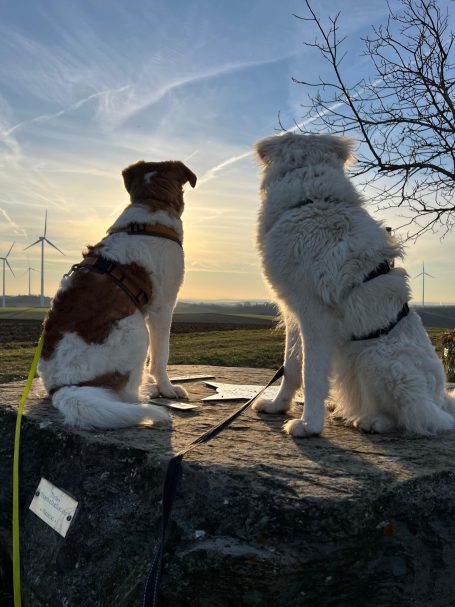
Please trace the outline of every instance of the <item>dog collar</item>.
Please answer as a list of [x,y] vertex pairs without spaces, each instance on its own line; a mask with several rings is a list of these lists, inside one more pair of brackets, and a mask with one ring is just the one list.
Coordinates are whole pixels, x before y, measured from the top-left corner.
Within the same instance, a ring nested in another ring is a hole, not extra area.
[[309,204],[313,204],[314,202],[312,199],[306,198],[304,199],[303,199],[291,207],[290,207],[291,209],[296,208],[297,208],[308,205]]
[[109,228],[108,235],[119,233],[126,233],[130,235],[142,235],[159,237],[171,240],[182,246],[182,242],[177,232],[173,228],[159,224],[135,223],[131,223],[126,226],[118,228]]

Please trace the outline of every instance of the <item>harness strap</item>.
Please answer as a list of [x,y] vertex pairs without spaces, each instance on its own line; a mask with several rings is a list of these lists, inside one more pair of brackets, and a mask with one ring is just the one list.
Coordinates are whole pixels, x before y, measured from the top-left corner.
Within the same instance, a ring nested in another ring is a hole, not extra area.
[[86,270],[93,270],[108,275],[126,294],[140,310],[147,304],[150,299],[151,295],[138,284],[134,277],[123,268],[122,264],[118,264],[101,256],[87,256],[79,263],[72,266],[68,275],[75,271]]
[[147,578],[144,595],[143,603],[143,607],[158,607],[158,594],[160,583],[166,531],[178,485],[181,475],[181,464],[183,457],[197,446],[208,442],[217,436],[245,411],[262,393],[276,381],[284,375],[284,367],[282,366],[275,374],[266,386],[263,387],[254,397],[244,404],[231,415],[195,439],[188,445],[174,456],[169,462],[166,473],[163,490],[161,528],[161,536],[153,558],[152,565]]
[[375,331],[363,336],[358,337],[352,336],[350,341],[360,341],[374,339],[388,334],[398,323],[398,322],[409,314],[409,307],[407,303],[405,303],[399,312],[395,320],[391,321],[387,326],[381,329]]
[[363,282],[366,282],[375,278],[381,275],[386,274],[392,269],[388,260],[385,260],[382,262],[372,271],[364,278]]
[[113,228],[109,229],[109,234],[122,233],[126,233],[130,235],[142,235],[159,237],[171,240],[182,246],[182,242],[178,234],[173,228],[159,224],[135,223],[131,223],[126,226],[119,228]]

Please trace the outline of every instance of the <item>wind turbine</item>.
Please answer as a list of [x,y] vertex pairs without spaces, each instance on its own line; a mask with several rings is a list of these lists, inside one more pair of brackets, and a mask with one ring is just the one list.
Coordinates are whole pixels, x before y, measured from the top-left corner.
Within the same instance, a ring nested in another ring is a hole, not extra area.
[[13,271],[7,259],[14,245],[14,241],[5,257],[0,257],[3,263],[3,292],[2,303],[2,307],[6,307],[5,291],[6,275],[6,265],[7,265],[13,275],[14,276],[15,276]]
[[22,275],[26,272],[28,272],[28,295],[31,296],[31,271],[37,271],[35,268],[28,266],[27,270],[25,270],[25,271]]
[[422,276],[422,306],[426,305],[425,304],[425,276],[428,276],[433,278],[435,277],[425,271],[425,269],[424,262],[422,262],[422,272],[415,276],[414,278],[416,278]]
[[44,308],[44,242],[49,244],[63,255],[65,254],[54,244],[48,240],[46,236],[47,230],[47,208],[45,214],[44,235],[38,237],[38,240],[33,243],[24,249],[25,250],[41,242],[41,283],[40,302],[40,306]]

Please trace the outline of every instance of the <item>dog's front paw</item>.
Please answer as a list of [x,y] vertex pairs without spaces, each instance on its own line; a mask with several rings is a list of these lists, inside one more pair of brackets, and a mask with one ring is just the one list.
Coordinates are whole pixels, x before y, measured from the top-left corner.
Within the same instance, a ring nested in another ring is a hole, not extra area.
[[158,387],[160,395],[166,398],[171,399],[188,399],[188,394],[186,390],[182,386],[178,385],[174,385],[169,382],[165,384],[159,384]]
[[274,400],[263,398],[258,398],[251,408],[256,411],[271,414],[278,414],[286,412],[290,406],[290,402],[282,399],[278,398]]
[[283,426],[283,430],[288,434],[295,437],[305,437],[318,436],[322,430],[322,428],[313,428],[306,422],[300,419],[294,419],[286,422]]
[[188,393],[184,387],[180,385],[177,385],[173,384],[172,386],[175,393],[175,398],[182,399],[188,399],[189,397]]

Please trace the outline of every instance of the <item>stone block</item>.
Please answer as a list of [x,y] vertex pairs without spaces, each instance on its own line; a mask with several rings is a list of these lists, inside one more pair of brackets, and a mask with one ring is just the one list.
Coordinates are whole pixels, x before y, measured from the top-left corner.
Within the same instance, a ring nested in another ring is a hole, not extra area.
[[[210,444],[196,448],[183,462],[183,474],[170,525],[162,584],[162,607],[446,607],[455,605],[455,444],[453,432],[437,437],[370,436],[328,420],[321,438],[293,440],[281,432],[284,416],[267,416],[248,411]],[[173,412],[173,429],[142,427],[116,431],[94,432],[67,429],[36,382],[23,419],[20,464],[20,499],[23,607],[141,607],[144,581],[159,534],[161,490],[167,462],[173,454],[238,407],[238,403],[205,404],[191,412]],[[7,607],[11,552],[11,476],[16,411],[23,383],[1,385],[0,408],[0,581],[4,583],[2,607]],[[42,476],[79,501],[78,511],[65,539],[60,536],[28,509]],[[214,374],[217,382],[264,383],[273,375],[269,370],[237,368],[183,366],[171,368],[171,375],[195,373]],[[200,382],[186,384],[195,403],[214,391]]]

